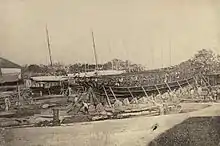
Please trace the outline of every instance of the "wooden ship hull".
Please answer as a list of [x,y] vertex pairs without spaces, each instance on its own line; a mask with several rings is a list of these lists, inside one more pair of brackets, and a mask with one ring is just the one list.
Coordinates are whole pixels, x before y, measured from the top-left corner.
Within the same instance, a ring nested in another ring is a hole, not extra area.
[[161,84],[153,85],[138,86],[132,87],[126,87],[106,86],[98,87],[100,88],[93,87],[93,91],[96,95],[101,96],[107,96],[110,98],[112,98],[113,96],[114,99],[119,98],[130,98],[143,96],[147,96],[153,94],[158,94],[162,93],[176,89],[184,87],[191,84],[195,80],[192,78],[187,78],[189,79],[175,81]]

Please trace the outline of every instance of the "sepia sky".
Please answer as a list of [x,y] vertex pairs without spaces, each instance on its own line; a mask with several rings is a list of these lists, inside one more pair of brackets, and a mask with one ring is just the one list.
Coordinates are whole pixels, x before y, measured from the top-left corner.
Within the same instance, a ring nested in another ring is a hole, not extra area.
[[94,31],[98,57],[98,62],[102,63],[113,58],[128,59],[136,63],[140,63],[151,68],[154,67],[168,66],[170,64],[169,57],[171,53],[171,63],[176,64],[191,57],[197,50],[204,48],[211,48],[220,53],[220,1],[216,0],[120,0],[0,0],[0,55],[19,64],[29,64],[33,63],[42,64],[49,64],[49,59],[46,41],[45,28],[47,23],[51,41],[52,55],[53,60],[68,64],[77,62],[90,63],[94,63],[92,44],[91,29]]

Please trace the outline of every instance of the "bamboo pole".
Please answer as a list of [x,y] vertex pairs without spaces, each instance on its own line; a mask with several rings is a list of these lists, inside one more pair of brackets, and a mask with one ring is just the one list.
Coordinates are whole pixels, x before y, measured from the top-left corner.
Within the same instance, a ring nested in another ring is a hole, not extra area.
[[148,97],[148,95],[146,91],[143,86],[141,87],[144,92],[146,97]]
[[197,84],[198,86],[197,81],[195,78],[195,77],[192,78],[194,79],[196,88],[198,88]]
[[166,81],[165,85],[166,84],[170,92],[172,91],[168,83]]
[[186,80],[188,84],[188,85],[192,87],[192,86],[187,79]]
[[203,75],[202,76],[203,80],[210,86],[211,86],[209,82],[207,81]]
[[115,99],[116,101],[117,99],[111,87],[109,87],[109,88]]
[[179,82],[178,80],[177,82],[178,84],[181,89],[182,89],[182,87]]
[[104,86],[102,86],[106,96],[107,100],[108,103],[111,108],[113,106],[111,105],[109,97],[106,90]]
[[160,95],[161,93],[158,88],[157,85],[155,85],[156,89],[157,90]]
[[92,35],[93,47],[94,54],[96,66],[95,68],[97,69],[95,69],[97,72],[98,66],[98,61],[97,56],[96,47],[94,35],[93,30],[91,30]]
[[46,24],[46,30],[47,44],[49,53],[50,61],[50,65],[53,66],[52,58],[51,51],[50,39],[48,29]]
[[172,65],[172,52],[171,39],[169,39],[169,63],[171,67]]
[[132,97],[133,99],[134,97],[132,93],[129,88],[127,88]]

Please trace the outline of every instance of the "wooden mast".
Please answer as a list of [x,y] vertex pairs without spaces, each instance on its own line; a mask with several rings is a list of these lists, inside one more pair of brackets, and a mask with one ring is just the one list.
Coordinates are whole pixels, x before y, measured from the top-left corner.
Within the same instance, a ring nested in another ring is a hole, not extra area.
[[169,39],[169,65],[172,66],[172,54],[171,56],[172,52],[171,39]]
[[51,52],[51,48],[49,35],[47,26],[46,24],[46,29],[47,43],[48,48],[49,52],[50,62],[51,67],[53,65]]
[[92,33],[93,47],[94,54],[96,65],[95,70],[97,73],[98,65],[97,56],[96,47],[94,35],[93,30],[90,32]]
[[127,61],[128,65],[127,63],[128,72],[130,72],[130,62],[129,58],[130,60],[129,55],[124,41],[122,41],[124,49],[126,54],[127,59],[128,63]]
[[163,47],[161,47],[161,59],[162,69],[164,67],[163,60]]
[[[111,60],[112,70],[114,70],[114,68],[113,59]],[[111,45],[109,41],[109,54],[111,54]]]

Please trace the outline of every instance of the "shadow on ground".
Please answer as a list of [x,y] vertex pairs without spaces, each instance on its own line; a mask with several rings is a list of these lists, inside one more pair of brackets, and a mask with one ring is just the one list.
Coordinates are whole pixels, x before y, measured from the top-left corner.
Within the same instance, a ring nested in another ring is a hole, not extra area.
[[193,117],[189,118],[181,123],[168,130],[160,135],[148,144],[147,146],[220,146],[220,116],[216,116],[218,117]]

